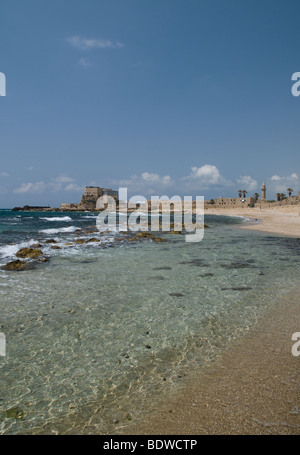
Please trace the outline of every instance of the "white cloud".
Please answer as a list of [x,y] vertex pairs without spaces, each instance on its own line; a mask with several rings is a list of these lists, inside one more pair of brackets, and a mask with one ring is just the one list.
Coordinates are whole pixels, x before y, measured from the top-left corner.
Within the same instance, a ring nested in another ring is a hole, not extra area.
[[17,194],[36,193],[43,193],[46,191],[50,192],[69,191],[67,192],[74,191],[83,191],[84,187],[76,184],[73,179],[67,176],[58,176],[60,177],[52,178],[50,182],[37,182],[35,183],[29,182],[21,184],[21,185],[13,190],[13,193]]
[[1,172],[0,176],[5,177],[9,177],[9,174],[5,172]]
[[281,179],[281,177],[277,175],[273,175],[270,180],[275,181],[280,181]]
[[192,172],[191,173],[191,177],[196,179],[200,179],[207,184],[216,184],[221,183],[223,179],[217,167],[213,165],[207,164],[204,165],[200,167],[195,166],[191,168]]
[[298,193],[298,192],[300,188],[300,181],[299,177],[297,173],[293,173],[289,176],[285,176],[273,175],[267,185],[267,190],[268,190],[275,193],[282,193],[286,194],[287,192],[287,188],[291,188],[294,190],[294,194]]
[[79,65],[85,68],[87,68],[91,66],[91,63],[89,59],[87,58],[82,57],[82,58],[79,59]]
[[164,185],[170,185],[171,183],[171,177],[167,175],[162,177],[157,174],[145,172],[141,174],[142,179],[148,182],[154,183],[158,183]]
[[51,181],[58,183],[69,183],[74,182],[74,179],[67,176],[58,176],[60,177],[52,178]]
[[225,187],[232,186],[232,182],[221,175],[220,170],[215,166],[210,164],[206,164],[200,167],[194,166],[191,168],[191,172],[189,176],[183,177],[180,180],[179,186],[183,186],[183,190],[186,192],[191,191],[203,191],[211,189],[214,187]]
[[174,183],[172,179],[169,175],[162,176],[156,173],[144,172],[139,175],[134,175],[127,179],[123,179],[119,181],[114,181],[110,183],[111,186],[116,187],[124,187],[128,188],[129,192],[133,192],[135,194],[142,194],[153,195],[159,193],[164,192],[167,188],[170,189]]
[[82,186],[77,185],[73,183],[71,183],[67,185],[64,189],[66,191],[71,191],[82,192],[84,191],[84,187]]
[[242,190],[244,189],[249,192],[249,191],[253,191],[257,189],[258,185],[258,182],[250,176],[240,176],[240,178],[236,181],[242,186],[243,186]]
[[32,193],[41,193],[45,191],[47,185],[43,182],[32,183],[30,182],[28,183],[24,183],[19,187],[13,190],[13,193],[17,194]]
[[94,49],[116,48],[120,48],[124,46],[125,45],[119,42],[113,42],[110,40],[99,39],[83,38],[79,36],[73,36],[67,38],[67,42],[69,43],[76,48],[83,50]]

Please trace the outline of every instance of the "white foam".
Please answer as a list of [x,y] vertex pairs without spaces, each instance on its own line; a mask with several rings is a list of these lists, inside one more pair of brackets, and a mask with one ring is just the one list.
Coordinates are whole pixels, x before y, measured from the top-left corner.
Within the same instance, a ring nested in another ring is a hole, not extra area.
[[66,227],[54,229],[46,229],[38,231],[41,233],[48,234],[55,234],[64,233],[73,232],[77,229],[79,229],[75,226],[68,226],[70,227]]
[[47,221],[56,222],[63,222],[72,221],[72,218],[68,216],[63,216],[65,217],[42,217],[40,218]]
[[1,247],[0,248],[0,255],[5,258],[8,257],[15,256],[15,255],[21,248],[25,248],[29,247],[33,244],[37,242],[36,241],[32,239],[32,240],[25,242],[20,243],[12,245],[5,245]]

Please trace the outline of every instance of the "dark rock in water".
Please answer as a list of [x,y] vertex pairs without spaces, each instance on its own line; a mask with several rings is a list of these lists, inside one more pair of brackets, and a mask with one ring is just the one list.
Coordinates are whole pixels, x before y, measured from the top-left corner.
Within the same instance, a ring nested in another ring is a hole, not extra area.
[[86,233],[94,233],[99,232],[97,228],[93,227],[87,227],[85,230]]
[[221,267],[231,269],[249,268],[253,268],[253,264],[251,263],[254,261],[240,262],[242,261],[237,261],[229,264],[221,264]]
[[78,239],[74,241],[76,242],[74,243],[79,244],[84,244],[86,241],[83,239]]
[[172,267],[164,266],[160,267],[155,267],[151,270],[158,270],[156,271],[161,270],[172,270]]
[[49,244],[54,243],[52,244],[58,243],[56,240],[52,239],[49,239],[44,242],[47,244]]
[[40,249],[36,248],[21,248],[16,254],[17,257],[20,258],[29,258],[33,259],[37,258],[42,255],[42,251]]
[[186,265],[185,264],[193,266],[202,267],[207,267],[210,265],[206,263],[203,260],[199,259],[194,259],[190,261],[184,261],[179,263],[184,265]]
[[141,238],[152,238],[150,239],[154,238],[154,234],[149,232],[137,232],[136,235],[136,237]]
[[125,358],[129,358],[130,356],[125,352],[120,355],[123,356]]
[[181,293],[180,293],[171,293],[168,295],[176,297],[181,297],[185,295]]
[[12,271],[19,271],[26,270],[30,268],[31,268],[28,263],[24,261],[16,260],[17,261],[12,261],[8,263],[1,267],[3,270]]
[[4,418],[8,419],[12,419],[19,420],[24,418],[24,411],[18,407],[13,407],[9,409],[5,411],[4,410],[3,416],[4,414]]
[[37,262],[41,262],[42,263],[47,262],[51,259],[48,257],[41,257],[43,258],[39,258]]
[[144,346],[148,349],[151,349],[151,346],[150,345],[146,345]]
[[239,287],[225,287],[220,289],[223,290],[237,290],[239,291],[250,290],[253,288],[246,286],[241,286]]
[[156,242],[166,242],[167,240],[168,239],[159,238],[161,237],[157,237],[153,240]]
[[87,243],[98,242],[100,242],[100,240],[96,238],[92,238],[88,240],[87,239]]
[[165,277],[161,276],[153,276],[148,278],[150,281],[150,279],[155,280],[165,280]]
[[30,248],[40,248],[43,246],[39,243],[38,243],[31,245]]
[[54,250],[62,249],[60,246],[54,245],[50,247],[52,248],[50,249],[56,249]]
[[203,277],[209,277],[214,276],[214,273],[204,273],[199,276]]

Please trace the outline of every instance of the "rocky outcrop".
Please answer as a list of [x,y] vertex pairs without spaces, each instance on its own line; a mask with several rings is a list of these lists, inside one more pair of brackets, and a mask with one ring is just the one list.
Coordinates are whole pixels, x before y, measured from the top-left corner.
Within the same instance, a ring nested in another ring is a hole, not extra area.
[[16,253],[16,257],[21,258],[26,258],[35,259],[41,256],[42,255],[42,251],[38,248],[22,248]]
[[29,264],[28,263],[24,261],[16,260],[17,261],[13,261],[9,262],[0,268],[4,269],[2,270],[13,271],[20,271],[25,270],[29,268]]

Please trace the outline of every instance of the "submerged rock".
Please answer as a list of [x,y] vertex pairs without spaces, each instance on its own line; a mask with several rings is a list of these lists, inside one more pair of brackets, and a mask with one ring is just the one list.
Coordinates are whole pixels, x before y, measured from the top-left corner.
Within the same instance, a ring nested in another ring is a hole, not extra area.
[[41,257],[43,258],[39,258],[37,262],[41,262],[42,263],[47,262],[51,259],[48,257]]
[[87,227],[85,230],[86,233],[94,233],[99,232],[97,228],[93,227]]
[[158,237],[153,240],[156,242],[165,242],[168,240]]
[[21,248],[16,254],[17,257],[20,258],[29,258],[34,259],[39,257],[42,255],[42,251],[40,249],[36,248]]
[[149,232],[137,232],[136,235],[136,237],[143,238],[154,238],[154,234],[153,234]]
[[179,263],[179,264],[195,266],[200,267],[209,267],[209,264],[205,262],[201,259],[193,259],[190,261],[184,261]]
[[13,271],[20,271],[25,270],[29,268],[29,264],[28,263],[24,261],[16,260],[17,261],[13,261],[9,262],[0,268],[4,269],[2,270]]
[[39,243],[38,243],[31,245],[30,248],[40,248],[43,246]]
[[78,239],[74,241],[76,242],[74,243],[79,244],[84,244],[86,242],[85,239]]
[[49,239],[44,242],[47,244],[54,243],[54,244],[59,242],[55,241],[57,240],[51,239]]
[[240,291],[251,290],[252,288],[248,286],[236,286],[234,287],[224,287],[220,289],[223,290],[235,290]]
[[9,419],[9,418],[12,419],[18,420],[23,419],[24,415],[24,411],[18,407],[16,406],[17,407],[13,407],[5,411],[4,412],[4,418]]
[[176,293],[171,293],[168,295],[176,297],[181,297],[185,295],[181,293],[178,293],[174,292]]
[[150,280],[165,280],[165,277],[161,276],[153,276],[148,278]]
[[87,243],[96,242],[100,242],[100,240],[96,238],[92,238],[88,240],[87,239]]

